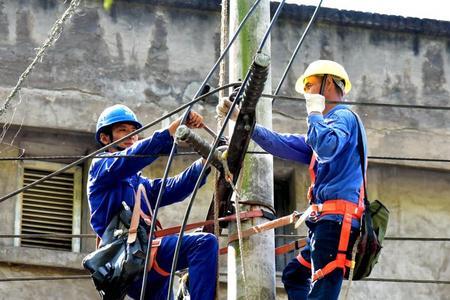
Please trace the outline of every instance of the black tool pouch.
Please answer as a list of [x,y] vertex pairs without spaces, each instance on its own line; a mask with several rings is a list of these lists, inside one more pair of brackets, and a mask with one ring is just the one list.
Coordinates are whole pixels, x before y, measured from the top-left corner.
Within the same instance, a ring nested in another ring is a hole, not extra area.
[[147,232],[145,223],[141,222],[138,227],[137,236],[136,240],[130,244],[127,243],[128,231],[130,227],[132,212],[127,206],[121,210],[120,214],[114,217],[108,225],[103,235],[98,249],[84,258],[82,263],[84,268],[90,272],[96,288],[104,300],[119,300],[124,298],[131,283],[136,280],[139,275],[142,274],[145,262],[145,256],[147,245]]

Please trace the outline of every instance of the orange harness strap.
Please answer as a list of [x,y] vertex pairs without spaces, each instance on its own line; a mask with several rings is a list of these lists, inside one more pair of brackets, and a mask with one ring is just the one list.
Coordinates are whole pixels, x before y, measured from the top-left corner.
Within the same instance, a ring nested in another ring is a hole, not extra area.
[[[364,183],[366,179],[364,175],[363,183],[361,184],[359,200],[357,205],[349,201],[343,199],[329,200],[326,201],[322,204],[313,204],[311,205],[312,211],[311,215],[315,214],[316,216],[329,214],[342,215],[343,219],[339,241],[338,252],[335,260],[329,263],[324,267],[322,269],[316,270],[312,276],[312,280],[315,281],[322,278],[333,271],[337,268],[342,268],[345,276],[346,267],[354,268],[354,261],[350,260],[347,260],[346,255],[350,237],[352,219],[356,219],[360,220],[364,211]],[[314,171],[314,167],[316,162],[316,156],[313,152],[309,167],[309,171],[311,179],[311,184],[308,190],[307,197],[311,204],[314,201],[313,193],[314,185],[315,185],[316,175]],[[302,265],[311,266],[300,254],[297,258]]]
[[158,249],[161,243],[161,239],[156,239],[152,241],[152,246],[150,252],[149,262],[147,270],[149,272],[152,268],[158,273],[162,276],[166,277],[170,275],[170,273],[165,271],[165,270],[160,267],[157,262],[156,257]]
[[360,219],[364,211],[364,206],[361,206],[362,200],[358,205],[342,199],[338,199],[336,200],[329,200],[322,204],[313,204],[312,207],[313,211],[321,215],[334,214],[343,215],[343,219],[339,241],[338,252],[335,260],[330,262],[324,268],[317,270],[313,275],[311,280],[315,281],[322,278],[333,271],[337,268],[342,268],[345,276],[346,267],[352,268],[354,265],[354,261],[346,259],[346,254],[348,247],[350,236],[352,221],[352,219]]
[[309,269],[311,269],[311,263],[304,259],[302,255],[301,256],[301,252],[296,258],[300,264],[301,264]]
[[316,156],[313,152],[311,159],[308,169],[310,175],[311,183],[308,189],[307,194],[307,199],[311,204],[313,200],[313,191],[315,183],[316,176],[314,171],[314,167],[316,162]]

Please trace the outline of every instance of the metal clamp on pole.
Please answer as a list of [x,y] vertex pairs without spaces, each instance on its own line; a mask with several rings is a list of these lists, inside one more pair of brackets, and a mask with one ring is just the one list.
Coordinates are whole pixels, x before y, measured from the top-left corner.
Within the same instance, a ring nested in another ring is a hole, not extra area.
[[[195,151],[201,156],[206,159],[211,151],[211,145],[207,143],[207,141],[184,125],[182,125],[177,128],[175,135],[176,139],[179,141],[185,142],[192,146]],[[211,160],[211,164],[221,172],[223,172],[223,166],[221,157],[223,153],[217,149],[215,149],[213,156]]]

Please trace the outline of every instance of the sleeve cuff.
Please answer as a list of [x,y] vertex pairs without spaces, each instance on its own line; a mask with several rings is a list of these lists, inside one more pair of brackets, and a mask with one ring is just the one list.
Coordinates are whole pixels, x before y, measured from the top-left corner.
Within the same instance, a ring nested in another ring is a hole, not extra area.
[[312,123],[322,122],[324,119],[322,114],[312,114],[308,115],[308,124],[314,124]]

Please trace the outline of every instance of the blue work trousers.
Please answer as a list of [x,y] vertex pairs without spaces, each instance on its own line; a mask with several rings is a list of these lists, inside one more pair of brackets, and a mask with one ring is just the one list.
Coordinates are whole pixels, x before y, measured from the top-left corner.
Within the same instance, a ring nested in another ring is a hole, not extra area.
[[[177,263],[177,270],[189,268],[189,291],[192,300],[213,300],[215,295],[218,252],[218,243],[215,235],[204,233],[184,234]],[[168,288],[169,284],[169,276],[162,276],[153,269],[148,273],[145,300],[163,300],[167,299]],[[165,271],[170,273],[177,240],[177,235],[171,235],[163,238],[159,247],[156,258],[158,265]],[[132,284],[128,291],[128,295],[134,299],[139,299],[141,290],[142,281],[142,277]]]
[[[300,263],[298,258],[294,258],[288,264],[283,271],[282,280],[287,293],[289,300],[337,300],[338,298],[344,277],[343,269],[338,268],[324,277],[312,283],[312,272],[310,268]],[[309,237],[307,246],[299,253],[307,264],[311,264],[312,270],[317,270],[322,268],[336,258],[341,230],[341,222],[326,220],[322,220],[315,223],[308,223],[309,231]],[[359,229],[352,228],[347,251],[347,259],[351,259],[351,252],[354,244],[359,234]]]

